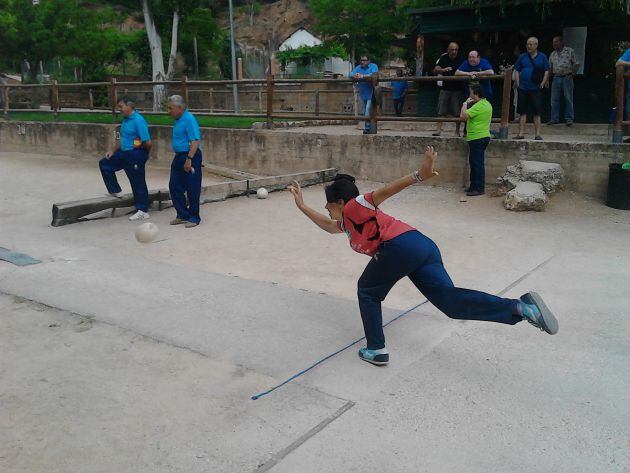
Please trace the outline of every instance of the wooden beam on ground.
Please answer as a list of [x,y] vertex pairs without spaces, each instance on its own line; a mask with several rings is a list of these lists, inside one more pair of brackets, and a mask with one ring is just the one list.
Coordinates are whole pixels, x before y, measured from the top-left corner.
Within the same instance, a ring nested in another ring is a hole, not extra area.
[[226,177],[230,179],[239,180],[253,179],[258,178],[262,176],[238,170],[216,165],[212,164],[204,163],[203,168],[207,171],[220,176]]
[[[225,200],[229,198],[248,195],[256,192],[257,188],[264,187],[270,192],[284,189],[295,180],[299,182],[301,186],[305,187],[331,181],[337,173],[337,169],[329,168],[321,170],[265,177],[218,183],[202,186],[200,200],[201,204]],[[97,198],[52,204],[52,226],[56,227],[88,220],[86,217],[95,213],[110,209],[134,207],[133,194],[127,194],[120,198],[106,196]],[[161,211],[162,203],[170,202],[170,194],[167,188],[149,191],[149,199],[150,203],[158,202],[158,207]]]

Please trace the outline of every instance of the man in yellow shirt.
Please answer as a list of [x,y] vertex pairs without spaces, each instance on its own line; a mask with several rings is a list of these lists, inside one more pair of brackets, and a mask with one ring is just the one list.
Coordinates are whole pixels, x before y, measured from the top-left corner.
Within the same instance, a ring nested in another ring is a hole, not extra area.
[[485,151],[490,141],[490,128],[493,110],[491,104],[485,97],[484,88],[478,83],[474,82],[469,85],[470,96],[463,104],[460,113],[460,118],[467,122],[467,134],[466,138],[469,146],[470,186],[466,192],[466,196],[476,196],[483,195],[485,191]]

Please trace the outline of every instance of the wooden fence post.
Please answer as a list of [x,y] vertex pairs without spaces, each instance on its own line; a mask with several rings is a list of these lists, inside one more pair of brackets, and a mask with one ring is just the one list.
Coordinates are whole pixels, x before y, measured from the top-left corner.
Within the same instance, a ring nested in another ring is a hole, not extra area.
[[2,88],[3,104],[3,112],[5,119],[8,115],[9,105],[9,87],[7,84],[3,84]]
[[88,90],[89,102],[89,109],[92,110],[94,109],[94,102],[93,91],[91,88]]
[[189,106],[188,87],[187,80],[187,76],[183,76],[181,82],[181,94],[186,104]]
[[112,112],[112,123],[115,123],[116,119],[116,108],[118,100],[116,84],[116,80],[113,76],[110,80],[109,91],[110,104]]
[[[376,93],[376,88],[379,82],[379,78],[377,72],[371,76],[371,81],[373,89],[370,116],[370,134],[377,134],[378,128],[378,107]],[[382,94],[380,99],[382,102]]]
[[53,80],[51,84],[51,100],[50,107],[53,112],[55,121],[58,121],[59,109],[59,101],[58,84],[57,80]]
[[274,84],[273,80],[273,76],[270,71],[267,75],[266,90],[267,94],[267,98],[266,123],[267,129],[273,129],[273,90]]
[[211,113],[213,112],[214,104],[213,92],[213,88],[211,86],[209,89],[209,108]]
[[502,104],[501,115],[501,121],[499,133],[499,139],[507,139],[509,136],[509,120],[511,92],[512,86],[512,68],[509,68],[504,71]]
[[624,113],[624,76],[625,66],[616,66],[616,80],[615,84],[616,96],[616,114],[613,131],[612,142],[615,143],[623,143],[623,129],[622,125]]
[[315,92],[315,113],[318,117],[320,113],[320,92],[318,88]]

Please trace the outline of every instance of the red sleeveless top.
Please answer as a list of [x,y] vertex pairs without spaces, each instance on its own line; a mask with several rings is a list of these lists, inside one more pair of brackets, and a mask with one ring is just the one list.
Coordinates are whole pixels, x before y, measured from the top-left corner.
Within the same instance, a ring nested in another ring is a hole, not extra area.
[[374,204],[371,192],[348,201],[344,206],[342,220],[337,222],[339,229],[346,233],[350,241],[350,246],[357,252],[371,256],[376,254],[381,243],[392,239],[404,233],[417,229],[384,213]]

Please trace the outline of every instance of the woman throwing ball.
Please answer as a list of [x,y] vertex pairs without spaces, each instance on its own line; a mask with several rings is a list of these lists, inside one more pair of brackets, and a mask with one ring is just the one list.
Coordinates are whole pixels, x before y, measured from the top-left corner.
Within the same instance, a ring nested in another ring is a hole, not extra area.
[[361,195],[352,176],[340,174],[325,189],[327,203],[325,207],[330,218],[307,206],[304,202],[301,189],[297,181],[289,187],[298,208],[320,228],[330,233],[346,233],[354,250],[372,257],[358,281],[358,300],[368,347],[359,349],[359,358],[375,365],[386,365],[389,361],[389,353],[385,346],[385,339],[383,331],[381,303],[398,280],[407,276],[432,304],[451,318],[458,319],[487,321],[513,325],[523,320],[550,334],[558,333],[558,324],[553,314],[546,306],[538,294],[530,292],[522,296],[520,300],[503,298],[478,291],[455,287],[443,264],[440,252],[435,243],[416,229],[382,212],[378,207],[382,202],[411,185],[425,181],[438,174],[433,168],[437,153],[430,145],[426,150],[424,162],[419,170],[395,181],[375,191]]

